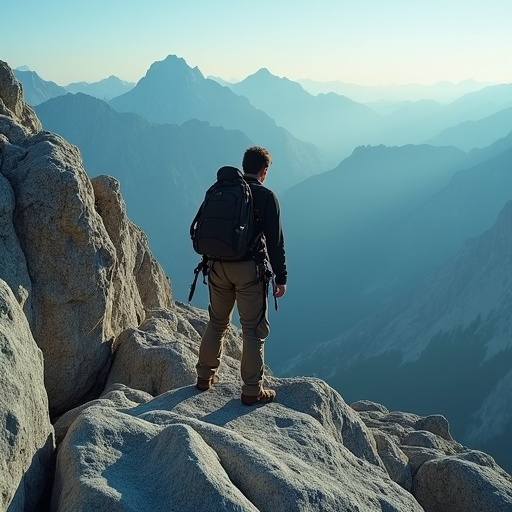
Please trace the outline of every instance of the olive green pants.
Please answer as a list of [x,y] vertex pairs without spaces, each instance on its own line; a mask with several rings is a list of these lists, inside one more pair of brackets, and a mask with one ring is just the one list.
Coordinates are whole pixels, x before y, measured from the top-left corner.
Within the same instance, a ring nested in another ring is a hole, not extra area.
[[258,395],[263,385],[264,363],[264,342],[269,333],[269,325],[267,313],[267,292],[266,285],[258,279],[255,261],[229,262],[214,261],[208,277],[209,297],[209,321],[202,338],[199,353],[199,359],[196,366],[198,377],[207,378],[214,376],[219,366],[222,353],[223,337],[231,320],[236,301],[241,324],[243,341],[240,371],[243,382],[242,393],[253,396]]

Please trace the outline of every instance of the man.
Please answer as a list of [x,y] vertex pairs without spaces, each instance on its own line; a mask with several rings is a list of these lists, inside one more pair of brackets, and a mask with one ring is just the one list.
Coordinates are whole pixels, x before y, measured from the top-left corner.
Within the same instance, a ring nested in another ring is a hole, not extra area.
[[222,347],[222,340],[232,316],[236,301],[240,318],[243,341],[241,365],[240,371],[243,382],[241,399],[243,404],[248,405],[271,402],[276,396],[275,391],[263,388],[264,364],[264,342],[269,333],[267,289],[269,284],[265,279],[265,262],[268,258],[275,276],[274,298],[282,297],[286,291],[287,272],[285,259],[284,240],[281,226],[279,202],[275,194],[263,185],[271,160],[270,152],[260,147],[251,147],[245,151],[242,164],[244,178],[250,185],[253,198],[255,238],[245,256],[236,261],[226,261],[216,260],[212,261],[208,278],[209,300],[209,321],[202,338],[197,366],[197,388],[205,392],[215,381],[221,357]]

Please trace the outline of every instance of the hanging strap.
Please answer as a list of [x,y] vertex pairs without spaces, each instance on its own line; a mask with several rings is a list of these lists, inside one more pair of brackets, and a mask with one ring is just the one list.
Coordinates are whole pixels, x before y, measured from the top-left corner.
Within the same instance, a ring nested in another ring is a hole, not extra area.
[[274,300],[274,306],[276,311],[278,311],[278,303],[277,298],[275,294],[277,287],[275,279],[275,275],[274,273],[269,267],[266,261],[265,262],[265,272],[267,276],[268,274],[268,280],[269,284],[271,284],[272,295]]
[[271,280],[272,288],[272,294],[273,294],[275,310],[278,311],[278,300],[275,294],[277,289],[277,286],[275,278],[275,274],[272,272]]
[[202,259],[194,270],[194,278],[192,283],[190,287],[190,291],[188,299],[189,305],[191,301],[195,292],[198,276],[201,271],[203,275],[203,284],[207,285],[206,278],[210,270],[210,266],[208,258],[206,255],[203,255]]
[[274,306],[276,311],[278,311],[278,303],[277,298],[274,294],[276,290],[275,274],[274,274],[269,265],[268,261],[265,258],[261,263],[257,263],[258,279],[263,283],[264,289],[264,293],[265,297],[268,296],[269,288],[272,283],[272,293],[274,300]]

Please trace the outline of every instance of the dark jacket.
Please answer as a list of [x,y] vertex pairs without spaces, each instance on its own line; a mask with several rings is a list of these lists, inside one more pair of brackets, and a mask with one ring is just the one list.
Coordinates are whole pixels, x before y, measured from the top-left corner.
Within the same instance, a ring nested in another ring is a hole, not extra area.
[[256,246],[248,253],[244,259],[264,260],[265,254],[268,254],[268,258],[276,277],[275,278],[277,284],[286,284],[287,278],[287,271],[285,257],[284,240],[281,223],[279,202],[276,195],[255,178],[248,176],[243,176],[250,185],[253,197],[253,204],[255,219]]

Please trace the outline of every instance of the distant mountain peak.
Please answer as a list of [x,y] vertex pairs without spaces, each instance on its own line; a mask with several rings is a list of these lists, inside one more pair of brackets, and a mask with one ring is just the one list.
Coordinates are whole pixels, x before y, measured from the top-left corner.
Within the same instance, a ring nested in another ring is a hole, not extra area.
[[170,54],[162,61],[157,61],[154,63],[161,62],[181,62],[186,64],[186,63],[185,59],[174,54]]
[[276,76],[272,74],[268,68],[264,67],[260,69],[255,73],[254,72],[253,76]]
[[142,80],[147,79],[151,81],[156,77],[159,80],[174,80],[178,77],[188,76],[192,77],[196,80],[201,80],[205,79],[198,67],[191,68],[184,59],[175,55],[169,55],[163,60],[154,62],[150,67]]
[[279,86],[284,91],[299,93],[300,94],[305,92],[302,86],[298,83],[292,81],[285,77],[282,78],[273,74],[266,68],[262,68],[248,77],[238,84],[234,84],[234,89],[238,86],[242,87],[248,85],[252,87],[269,88],[274,89]]
[[264,67],[263,67],[251,75],[250,75],[243,81],[250,80],[258,79],[261,80],[267,80],[284,81],[290,81],[285,77],[282,78],[278,76],[273,74],[268,68]]

